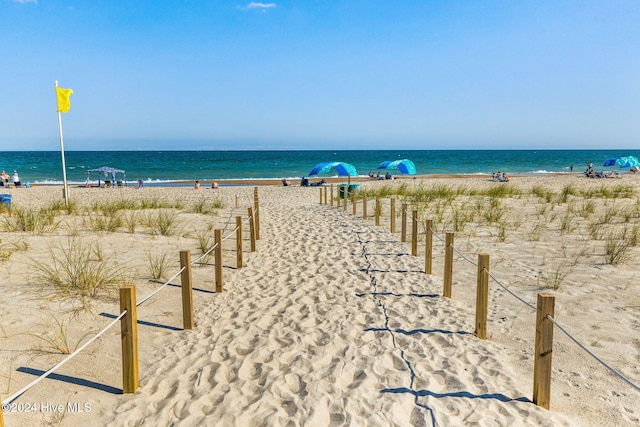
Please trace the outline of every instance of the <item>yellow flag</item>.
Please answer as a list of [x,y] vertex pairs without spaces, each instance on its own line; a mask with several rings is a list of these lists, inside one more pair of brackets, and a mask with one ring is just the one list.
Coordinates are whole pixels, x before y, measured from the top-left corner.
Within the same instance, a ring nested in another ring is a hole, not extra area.
[[71,89],[64,89],[56,86],[57,102],[58,110],[56,111],[65,113],[69,111],[70,107],[70,96],[74,91]]

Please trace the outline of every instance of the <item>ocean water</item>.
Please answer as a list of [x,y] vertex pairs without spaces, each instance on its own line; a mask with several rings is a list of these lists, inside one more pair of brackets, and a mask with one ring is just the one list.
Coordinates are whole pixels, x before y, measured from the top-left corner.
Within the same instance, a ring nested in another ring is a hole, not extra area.
[[[69,151],[65,153],[68,183],[97,182],[98,173],[88,174],[88,170],[107,165],[125,171],[127,182],[141,179],[150,184],[160,184],[175,181],[284,178],[297,179],[308,175],[315,164],[327,161],[341,161],[353,164],[360,175],[367,175],[370,171],[377,172],[377,165],[386,160],[410,159],[414,161],[419,175],[440,174],[488,174],[499,171],[514,174],[568,173],[572,164],[574,173],[584,171],[589,162],[593,162],[597,170],[610,168],[600,167],[606,158],[640,154],[637,150],[430,150],[310,151]],[[0,168],[5,170],[11,175],[17,169],[23,183],[58,184],[63,181],[61,155],[59,151],[0,152]],[[322,176],[336,176],[335,170]]]

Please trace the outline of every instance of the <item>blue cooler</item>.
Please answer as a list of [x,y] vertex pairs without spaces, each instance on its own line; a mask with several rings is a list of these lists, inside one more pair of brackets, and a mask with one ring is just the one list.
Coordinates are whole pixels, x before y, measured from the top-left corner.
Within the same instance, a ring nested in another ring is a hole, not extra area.
[[0,194],[0,204],[1,204],[7,207],[8,210],[11,210],[11,202],[12,198],[11,194]]

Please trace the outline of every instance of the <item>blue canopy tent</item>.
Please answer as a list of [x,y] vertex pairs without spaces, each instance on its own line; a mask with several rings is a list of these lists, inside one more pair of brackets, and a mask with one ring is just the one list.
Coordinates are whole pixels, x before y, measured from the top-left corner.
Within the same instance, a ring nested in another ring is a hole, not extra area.
[[630,168],[636,166],[640,166],[640,161],[634,156],[626,156],[624,157],[616,158],[612,158],[605,160],[603,166],[613,166],[617,165],[621,168]]
[[126,175],[125,171],[107,166],[103,166],[95,169],[91,169],[86,172],[88,172],[87,179],[87,184],[88,184],[91,171],[92,172],[98,172],[98,187],[100,187],[100,174],[104,174],[105,178],[105,184],[108,180],[107,179],[110,173],[112,180],[111,182],[114,184],[116,183],[116,173],[123,173],[123,181],[126,187]]
[[309,176],[325,173],[329,172],[331,169],[335,169],[339,176],[348,176],[348,181],[350,184],[350,176],[358,176],[358,172],[354,166],[348,163],[342,162],[323,162],[315,165],[313,169],[309,172]]
[[399,170],[403,174],[407,174],[416,175],[416,168],[414,163],[410,160],[406,159],[391,161],[387,161],[383,162],[379,165],[377,169],[395,169]]

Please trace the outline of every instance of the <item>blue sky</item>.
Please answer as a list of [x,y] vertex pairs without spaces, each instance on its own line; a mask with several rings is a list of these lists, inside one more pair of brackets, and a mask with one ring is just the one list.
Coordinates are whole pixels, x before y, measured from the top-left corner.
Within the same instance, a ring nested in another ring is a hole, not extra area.
[[73,90],[70,113],[62,114],[66,149],[348,149],[637,148],[640,144],[640,1],[480,1],[407,0],[281,1],[268,2],[181,0],[0,0],[0,71],[4,95],[0,104],[0,143],[4,150],[59,149],[54,83]]

